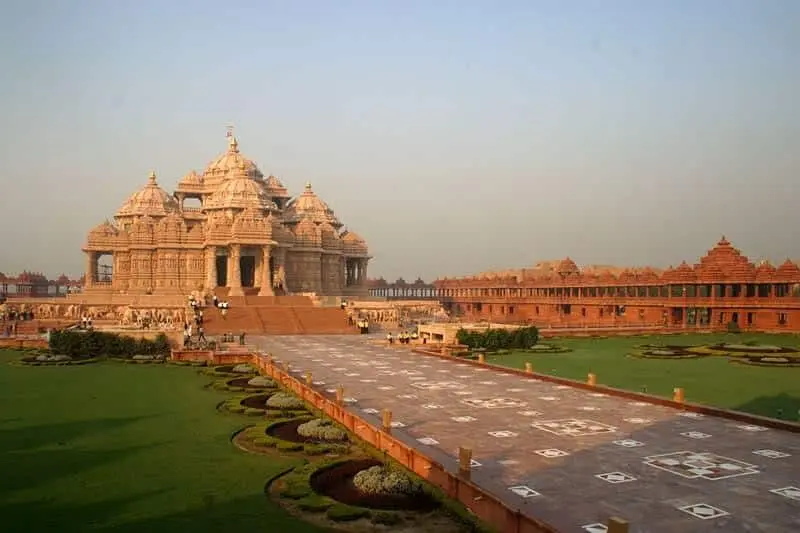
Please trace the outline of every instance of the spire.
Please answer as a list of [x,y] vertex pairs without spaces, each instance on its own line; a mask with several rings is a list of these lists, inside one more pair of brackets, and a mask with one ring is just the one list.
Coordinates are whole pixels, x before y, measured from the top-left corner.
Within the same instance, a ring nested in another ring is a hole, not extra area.
[[152,170],[151,170],[148,176],[148,184],[151,185],[156,185],[156,175],[154,171]]
[[235,136],[233,132],[233,126],[228,126],[226,136],[228,139],[229,147],[229,151],[234,152],[238,152],[238,141]]
[[310,182],[306,182],[305,186],[305,190],[311,192],[312,186]]

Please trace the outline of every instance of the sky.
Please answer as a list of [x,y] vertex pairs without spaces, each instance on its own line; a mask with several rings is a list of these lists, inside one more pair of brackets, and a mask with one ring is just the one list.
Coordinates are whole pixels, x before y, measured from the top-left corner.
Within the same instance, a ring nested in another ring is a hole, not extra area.
[[724,235],[752,259],[800,258],[800,208],[800,3],[795,0],[607,0],[499,1],[443,0],[158,2],[149,0],[30,0],[3,3],[0,21],[0,244],[0,270],[11,275],[24,269],[79,276],[86,262],[80,249],[90,228],[112,217],[126,198],[144,185],[151,169],[169,192],[190,169],[200,171],[226,148],[226,126],[233,125],[243,153],[298,195],[307,181],[347,226],[367,239],[371,250],[370,277],[425,279],[520,267],[567,256],[579,263],[662,267],[696,261]]

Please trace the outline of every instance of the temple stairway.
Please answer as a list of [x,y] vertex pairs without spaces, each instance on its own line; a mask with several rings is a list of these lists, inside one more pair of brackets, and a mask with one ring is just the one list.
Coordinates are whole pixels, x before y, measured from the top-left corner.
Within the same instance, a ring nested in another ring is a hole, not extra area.
[[245,295],[238,297],[228,297],[228,288],[216,288],[215,293],[219,299],[230,304],[226,317],[222,318],[220,311],[208,305],[204,311],[204,320],[206,335],[229,333],[237,335],[242,332],[251,334],[287,335],[310,334],[354,334],[358,332],[357,328],[348,324],[346,312],[338,307],[316,307],[308,296],[258,296],[256,289],[248,288],[244,290]]

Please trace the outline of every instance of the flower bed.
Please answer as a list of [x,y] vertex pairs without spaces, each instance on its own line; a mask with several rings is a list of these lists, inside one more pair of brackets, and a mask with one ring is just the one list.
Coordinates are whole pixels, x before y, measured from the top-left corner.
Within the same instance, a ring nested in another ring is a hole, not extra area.
[[525,350],[530,353],[537,354],[554,354],[571,352],[573,350],[565,346],[558,345],[546,343],[539,343]]
[[299,404],[302,407],[296,408],[286,408],[269,406],[268,402],[271,397],[278,394],[284,394],[271,391],[267,391],[263,393],[236,396],[221,403],[222,410],[232,413],[250,416],[265,416],[271,418],[290,418],[308,414],[301,401]]
[[708,354],[698,353],[693,346],[667,345],[654,345],[647,344],[637,346],[637,349],[628,355],[639,358],[662,359],[690,359],[702,357]]
[[253,452],[259,452],[271,448],[284,452],[303,452],[307,455],[314,456],[335,454],[339,455],[348,451],[350,447],[348,440],[326,441],[310,437],[305,437],[297,433],[297,427],[309,421],[308,415],[294,418],[280,419],[274,422],[263,423],[247,428],[235,436],[235,443],[246,450]]
[[[315,471],[309,479],[310,486],[318,494],[322,494],[342,504],[357,507],[384,510],[402,510],[431,511],[439,505],[430,495],[408,478],[403,480],[404,474],[399,472],[391,478],[380,461],[373,459],[355,459],[326,466]],[[354,481],[357,475],[360,479],[359,484]]]
[[249,364],[238,364],[234,365],[224,365],[212,367],[205,370],[205,373],[214,377],[239,377],[257,374],[257,369]]
[[213,389],[234,392],[256,392],[273,391],[277,389],[275,382],[268,378],[261,376],[246,376],[219,380],[211,384]]
[[46,352],[37,351],[33,351],[19,359],[16,363],[20,365],[29,366],[69,366],[89,364],[99,361],[99,359],[94,357],[72,357],[65,355],[59,355]]
[[733,363],[753,366],[772,367],[800,367],[800,357],[794,356],[770,355],[762,354],[760,355],[748,355],[732,358],[730,362]]

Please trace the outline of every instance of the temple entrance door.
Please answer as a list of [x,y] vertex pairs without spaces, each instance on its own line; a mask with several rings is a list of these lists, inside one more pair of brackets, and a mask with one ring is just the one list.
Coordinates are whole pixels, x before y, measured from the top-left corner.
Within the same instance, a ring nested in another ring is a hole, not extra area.
[[221,255],[217,255],[215,258],[216,266],[217,280],[217,286],[222,287],[227,286],[227,256]]
[[240,261],[241,283],[242,287],[255,287],[255,269],[256,261],[254,256],[241,256]]

